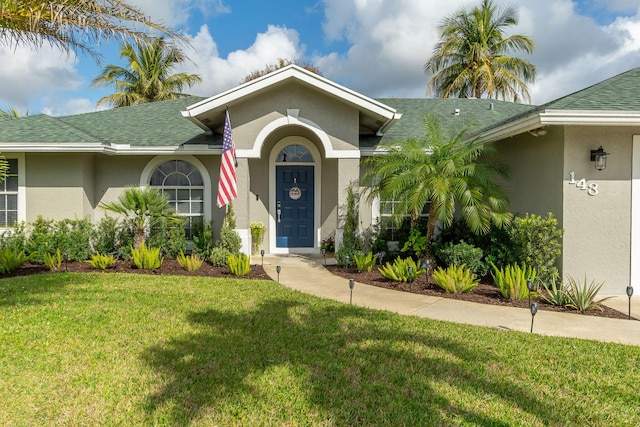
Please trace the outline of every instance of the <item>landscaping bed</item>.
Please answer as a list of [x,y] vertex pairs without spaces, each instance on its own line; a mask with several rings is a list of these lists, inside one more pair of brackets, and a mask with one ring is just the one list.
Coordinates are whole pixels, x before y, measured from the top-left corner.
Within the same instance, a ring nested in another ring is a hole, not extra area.
[[[395,282],[383,277],[375,267],[369,272],[359,272],[353,267],[348,269],[334,265],[328,265],[324,267],[334,274],[341,276],[347,279],[353,278],[357,282],[399,291],[407,292],[461,300],[478,303],[516,307],[529,308],[529,299],[524,299],[519,301],[506,299],[500,294],[499,289],[487,280],[483,280],[477,287],[470,292],[461,294],[447,293],[430,280],[426,281],[424,275],[418,277],[411,287],[410,283]],[[624,319],[628,319],[629,315],[603,305],[601,310],[586,311],[585,315]],[[577,310],[569,308],[552,305],[540,298],[535,298],[531,301],[537,303],[539,310],[544,310],[580,314]]]

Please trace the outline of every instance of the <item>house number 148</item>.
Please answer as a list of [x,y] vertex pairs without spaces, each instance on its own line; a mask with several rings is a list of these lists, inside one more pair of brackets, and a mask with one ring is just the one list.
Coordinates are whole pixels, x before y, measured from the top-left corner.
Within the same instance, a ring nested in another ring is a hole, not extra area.
[[595,183],[587,183],[586,179],[581,179],[576,182],[575,176],[575,172],[569,172],[570,177],[569,184],[575,184],[578,189],[582,190],[586,190],[587,194],[591,196],[594,196],[598,194],[598,185]]

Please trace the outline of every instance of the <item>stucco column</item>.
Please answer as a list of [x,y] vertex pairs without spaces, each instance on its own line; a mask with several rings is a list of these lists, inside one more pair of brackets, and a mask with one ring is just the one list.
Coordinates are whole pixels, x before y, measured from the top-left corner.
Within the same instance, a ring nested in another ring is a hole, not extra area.
[[250,184],[249,163],[247,158],[237,158],[237,166],[236,170],[238,197],[233,201],[233,205],[236,218],[236,229],[242,240],[241,252],[250,255],[251,251],[250,220],[250,205],[249,201],[250,193]]
[[354,184],[354,192],[357,193],[359,189],[358,183],[359,177],[360,160],[350,158],[346,159],[338,159],[338,198],[337,221],[338,227],[336,231],[336,249],[342,244],[342,233],[344,225],[344,218],[346,213],[347,201],[347,189],[350,184]]

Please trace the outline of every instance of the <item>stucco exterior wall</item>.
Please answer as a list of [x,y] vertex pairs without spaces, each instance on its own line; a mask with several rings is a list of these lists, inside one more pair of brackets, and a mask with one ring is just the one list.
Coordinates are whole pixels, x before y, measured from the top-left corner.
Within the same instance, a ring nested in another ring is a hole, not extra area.
[[[563,185],[565,195],[563,204],[564,214],[563,226],[565,233],[563,240],[563,274],[582,280],[586,277],[588,281],[605,282],[601,294],[624,294],[630,275],[631,168],[633,132],[631,128],[583,127],[566,127],[565,162]],[[589,158],[591,149],[597,149],[600,145],[609,153],[606,170],[597,171]],[[570,172],[575,174],[575,182],[585,178],[587,185],[597,185],[597,194],[589,195],[588,190],[580,190],[576,184],[570,184]]]
[[59,220],[76,217],[81,218],[91,215],[90,203],[92,195],[85,192],[92,187],[91,176],[87,174],[85,163],[90,156],[78,153],[60,154],[55,153],[47,154],[34,154],[30,153],[25,156],[26,182],[26,222],[33,222],[40,214],[48,219]]
[[534,214],[545,216],[548,212],[552,212],[561,225],[562,221],[563,164],[563,144],[564,133],[562,127],[551,127],[545,136],[535,137],[529,134],[521,135],[501,141],[496,144],[500,159],[510,167],[510,177],[502,183],[509,197],[511,211],[522,216],[526,214]]

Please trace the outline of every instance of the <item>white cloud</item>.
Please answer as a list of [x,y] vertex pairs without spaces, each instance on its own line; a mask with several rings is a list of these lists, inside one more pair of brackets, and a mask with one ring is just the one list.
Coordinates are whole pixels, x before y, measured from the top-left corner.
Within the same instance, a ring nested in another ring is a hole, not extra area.
[[305,47],[299,44],[299,36],[297,31],[270,25],[265,33],[258,34],[253,44],[244,50],[237,50],[228,54],[227,58],[220,58],[217,46],[210,33],[208,27],[204,24],[192,41],[192,48],[187,50],[187,54],[192,60],[194,64],[187,64],[185,71],[199,74],[202,78],[202,83],[191,88],[190,93],[206,96],[210,96],[238,85],[242,79],[253,71],[261,69],[270,64],[274,64],[280,58],[294,61],[301,57]]
[[47,104],[52,106],[47,106],[42,109],[41,113],[53,116],[61,116],[72,115],[102,110],[109,108],[104,106],[96,108],[95,101],[84,98],[73,98],[71,99],[55,102],[52,100],[48,100]]
[[[351,44],[348,52],[341,54],[334,52],[318,56],[314,60],[326,76],[370,96],[422,97],[429,77],[423,73],[423,67],[439,38],[438,26],[443,18],[460,9],[475,4],[465,0],[451,0],[447,2],[427,2],[420,0],[400,0],[392,2],[381,0],[322,0],[325,7],[325,20],[323,27],[328,40],[346,40]],[[538,67],[538,77],[536,83],[530,87],[534,103],[541,103],[568,94],[638,65],[640,41],[640,9],[635,16],[618,19],[608,27],[599,26],[594,18],[578,15],[575,3],[569,0],[514,0],[510,2],[520,13],[520,24],[511,31],[531,37],[536,43],[536,50],[529,60]]]
[[194,12],[206,16],[213,16],[230,12],[231,9],[225,5],[224,0],[129,0],[129,4],[140,9],[154,20],[162,22],[167,25],[173,27],[185,26],[189,18]]
[[[81,88],[81,79],[75,67],[76,59],[73,53],[68,56],[58,50],[45,45],[37,50],[31,48],[19,47],[13,49],[0,45],[0,61],[3,65],[0,69],[0,104],[5,104],[11,107],[22,109],[31,108],[40,98],[68,90],[75,90]],[[31,110],[31,114],[39,112]]]

